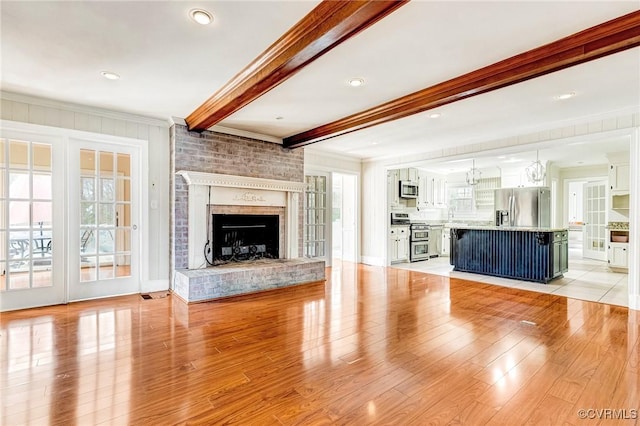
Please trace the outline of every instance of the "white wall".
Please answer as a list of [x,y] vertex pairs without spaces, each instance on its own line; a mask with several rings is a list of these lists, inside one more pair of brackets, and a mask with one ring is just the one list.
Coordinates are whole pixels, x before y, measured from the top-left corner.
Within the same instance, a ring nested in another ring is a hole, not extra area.
[[148,141],[148,211],[148,217],[143,219],[147,222],[148,236],[148,254],[143,261],[148,263],[148,279],[141,283],[141,291],[145,292],[169,289],[169,122],[162,120],[45,99],[5,92],[0,92],[1,103],[0,118],[6,120],[116,136],[128,137]]

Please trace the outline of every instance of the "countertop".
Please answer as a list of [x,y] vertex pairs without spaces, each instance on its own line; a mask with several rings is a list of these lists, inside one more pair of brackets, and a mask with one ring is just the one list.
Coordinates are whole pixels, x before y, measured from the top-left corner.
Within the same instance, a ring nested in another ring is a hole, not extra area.
[[457,226],[451,226],[452,229],[459,229],[482,230],[487,230],[510,231],[533,232],[555,232],[568,231],[568,228],[550,228],[528,227],[519,227],[497,226],[484,226],[462,225]]

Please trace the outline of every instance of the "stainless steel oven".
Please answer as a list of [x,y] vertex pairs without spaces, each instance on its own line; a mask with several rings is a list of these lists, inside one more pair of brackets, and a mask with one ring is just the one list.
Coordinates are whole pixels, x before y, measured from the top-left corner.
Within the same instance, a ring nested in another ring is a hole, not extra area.
[[410,262],[425,260],[429,259],[429,226],[425,224],[411,224],[410,231]]

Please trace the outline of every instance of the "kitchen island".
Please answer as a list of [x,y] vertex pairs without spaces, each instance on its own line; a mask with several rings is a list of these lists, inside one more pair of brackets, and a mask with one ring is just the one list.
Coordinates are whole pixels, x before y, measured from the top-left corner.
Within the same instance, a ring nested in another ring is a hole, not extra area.
[[474,227],[470,226],[458,226],[450,230],[451,235],[450,248],[450,262],[454,267],[454,271],[461,271],[536,282],[545,283],[562,276],[568,269],[568,230],[564,228],[532,228],[493,226]]

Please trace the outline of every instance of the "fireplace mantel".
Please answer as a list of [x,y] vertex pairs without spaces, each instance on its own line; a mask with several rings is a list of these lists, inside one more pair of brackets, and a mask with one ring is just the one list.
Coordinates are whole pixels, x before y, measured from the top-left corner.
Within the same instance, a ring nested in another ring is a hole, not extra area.
[[305,190],[305,182],[287,181],[181,170],[175,174],[182,176],[189,187],[188,204],[188,261],[189,269],[199,269],[207,266],[204,256],[204,248],[208,238],[207,231],[208,205],[241,206],[283,207],[285,222],[285,246],[282,252],[283,257],[287,259],[298,258],[299,216],[299,194]]
[[305,183],[301,182],[286,181],[271,179],[256,178],[250,177],[188,171],[179,171],[175,174],[182,176],[188,185],[200,185],[216,187],[225,187],[249,189],[300,193],[304,191],[305,187]]

